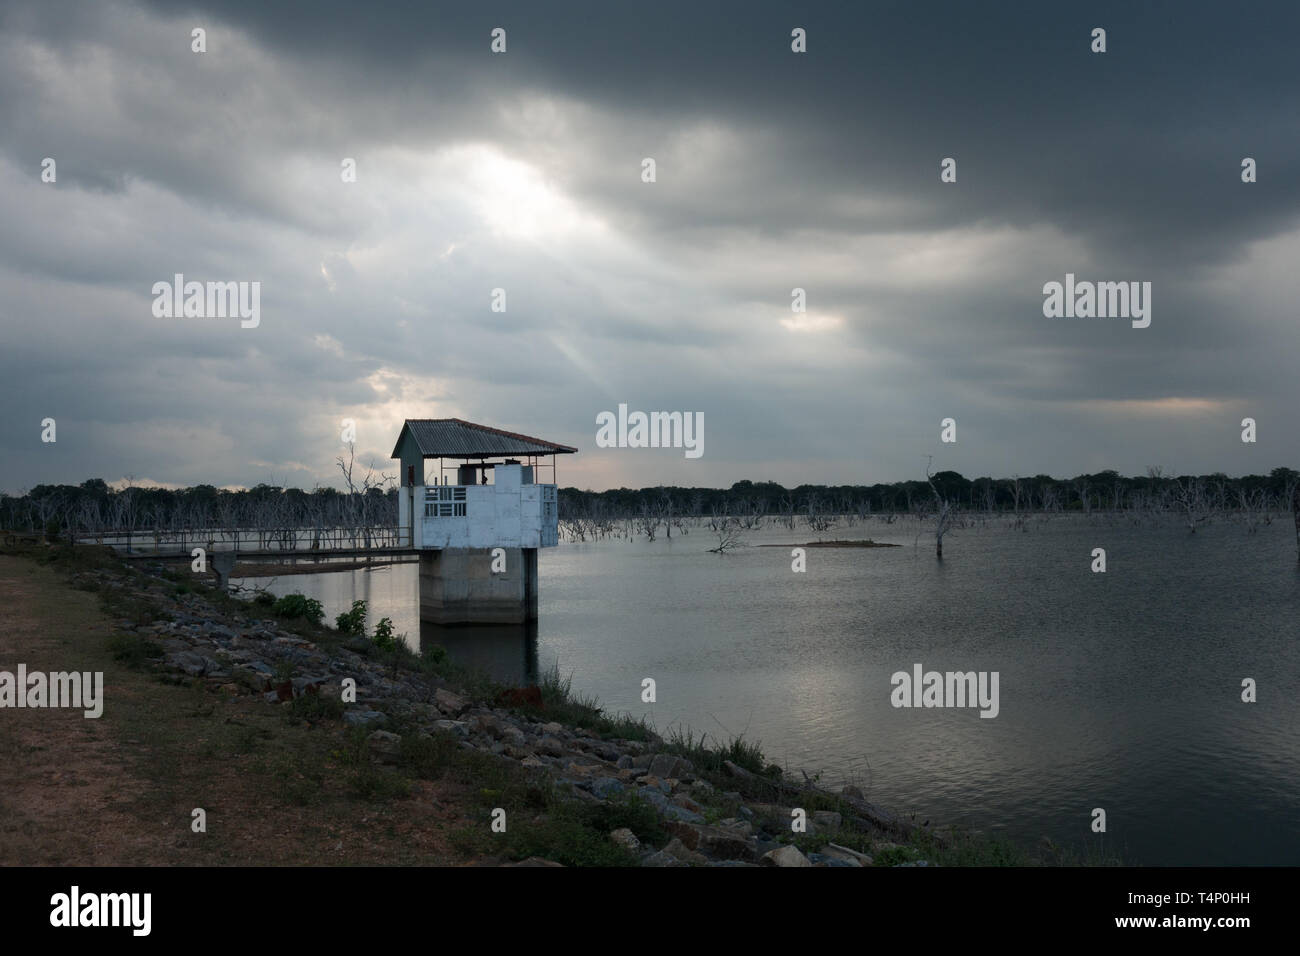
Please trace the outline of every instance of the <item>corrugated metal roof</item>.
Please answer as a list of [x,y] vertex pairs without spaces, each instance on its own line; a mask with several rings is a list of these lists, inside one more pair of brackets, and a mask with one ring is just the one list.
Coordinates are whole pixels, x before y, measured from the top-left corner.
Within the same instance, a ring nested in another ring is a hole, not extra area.
[[578,449],[527,436],[453,418],[434,420],[406,420],[391,457],[398,458],[403,436],[409,431],[424,457],[465,458],[542,455],[576,453]]

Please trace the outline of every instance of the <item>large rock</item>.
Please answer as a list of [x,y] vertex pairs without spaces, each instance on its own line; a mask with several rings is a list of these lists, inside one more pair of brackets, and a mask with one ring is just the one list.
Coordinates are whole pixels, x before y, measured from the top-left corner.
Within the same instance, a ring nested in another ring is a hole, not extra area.
[[662,852],[686,864],[703,865],[709,861],[702,855],[691,850],[684,845],[679,838],[673,837],[664,848]]
[[384,723],[387,718],[383,712],[372,710],[363,710],[351,709],[344,712],[343,718],[344,722],[351,726],[373,726]]
[[610,837],[611,841],[618,845],[623,847],[633,853],[637,853],[640,850],[641,844],[639,840],[629,828],[620,828],[610,832]]
[[813,821],[817,828],[822,828],[836,830],[840,828],[842,824],[842,817],[840,813],[829,811],[815,811],[813,814]]
[[322,686],[326,684],[331,678],[327,675],[312,676],[293,678],[291,682],[295,696],[301,696],[305,694],[319,694]]
[[207,662],[205,658],[196,653],[188,651],[179,651],[167,655],[165,659],[167,666],[193,676],[202,676],[207,668]]
[[619,766],[618,762],[622,756],[616,747],[601,741],[591,740],[579,741],[587,750],[602,760]]
[[669,821],[665,826],[686,848],[720,858],[753,860],[757,858],[757,844],[754,838],[734,830],[705,824],[694,824],[681,821]]
[[672,804],[668,804],[662,811],[662,815],[672,819],[697,824],[705,824],[705,819],[703,816]]
[[641,787],[637,792],[641,798],[652,805],[660,815],[673,820],[702,825],[705,821],[703,816],[670,803],[665,795],[655,788]]
[[688,810],[694,813],[703,813],[703,807],[692,799],[686,793],[678,793],[671,798],[673,803],[677,806]]
[[756,839],[752,836],[727,828],[706,825],[697,827],[700,833],[700,851],[718,858],[753,860],[758,858]]
[[787,867],[810,867],[814,864],[796,847],[787,845],[765,853],[759,862],[765,866]]
[[684,822],[670,820],[665,823],[665,829],[684,844],[688,848],[693,850],[698,848],[700,840],[699,830],[697,825]]
[[670,805],[667,798],[662,792],[655,788],[647,787],[640,787],[637,792],[641,799],[650,804],[661,814],[665,813]]
[[401,736],[384,730],[377,730],[368,735],[367,742],[372,759],[378,762],[388,764],[396,764],[400,762],[401,756]]
[[760,803],[751,803],[741,808],[742,812],[747,809],[760,820],[774,825],[782,829],[788,830],[792,820],[792,808],[776,804]]
[[552,756],[561,756],[566,753],[566,749],[562,741],[556,737],[548,734],[541,737],[535,745],[538,752],[544,754]]
[[819,851],[826,856],[831,856],[846,860],[852,860],[863,866],[873,866],[873,857],[855,850],[833,843],[829,843]]
[[649,774],[662,779],[675,779],[684,780],[693,778],[693,767],[689,761],[673,755],[661,753],[653,757],[648,767]]
[[540,857],[534,856],[521,861],[501,864],[504,867],[563,867],[561,863]]
[[598,797],[602,799],[607,799],[612,796],[622,793],[626,789],[623,783],[614,778],[606,777],[601,777],[591,781],[591,792]]
[[470,704],[466,699],[454,693],[443,688],[438,688],[434,694],[436,705],[441,712],[453,717],[459,716]]
[[467,722],[471,730],[485,733],[498,739],[501,735],[501,723],[495,715],[487,712],[480,712],[468,716]]
[[739,818],[728,818],[719,821],[718,826],[725,829],[738,833],[741,837],[751,837],[754,833],[753,825],[746,820]]
[[268,678],[272,678],[276,676],[274,669],[261,660],[250,660],[237,666],[241,668],[245,668],[253,672],[262,677]]

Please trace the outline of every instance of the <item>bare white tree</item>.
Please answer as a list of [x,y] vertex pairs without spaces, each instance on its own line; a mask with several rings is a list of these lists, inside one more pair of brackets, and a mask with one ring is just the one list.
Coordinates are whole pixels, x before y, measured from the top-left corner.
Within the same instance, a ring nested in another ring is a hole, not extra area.
[[354,548],[358,543],[357,529],[361,531],[366,547],[370,547],[373,522],[375,517],[372,513],[372,489],[384,489],[396,479],[396,475],[376,474],[374,462],[371,462],[359,487],[353,477],[355,458],[355,442],[348,442],[348,459],[339,456],[336,460],[348,489],[349,522],[353,528],[352,541]]
[[1183,516],[1184,522],[1191,533],[1195,533],[1198,525],[1208,520],[1210,516],[1210,504],[1203,484],[1199,479],[1190,477],[1184,480],[1176,480],[1174,485],[1173,499]]
[[931,472],[932,458],[928,458],[926,473],[926,477],[935,498],[936,520],[934,533],[936,542],[936,559],[943,560],[943,537],[953,527],[955,517],[951,503],[945,497],[941,495],[933,480]]
[[730,514],[730,505],[725,505],[721,509],[715,508],[709,526],[718,539],[718,546],[709,550],[709,552],[723,554],[744,544],[743,537],[743,523],[737,516]]
[[831,529],[836,524],[836,516],[829,504],[823,502],[820,496],[813,492],[809,492],[805,504],[804,522],[811,530],[820,535]]

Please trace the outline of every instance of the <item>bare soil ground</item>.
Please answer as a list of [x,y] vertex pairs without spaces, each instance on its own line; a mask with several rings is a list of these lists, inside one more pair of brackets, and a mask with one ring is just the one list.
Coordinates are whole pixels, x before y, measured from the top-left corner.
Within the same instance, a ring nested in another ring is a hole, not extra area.
[[[25,557],[0,554],[0,670],[14,671],[23,662],[29,671],[103,671],[104,715],[94,720],[73,709],[0,709],[0,865],[452,864],[464,861],[449,848],[449,833],[470,823],[461,808],[464,782],[413,780],[408,794],[389,797],[358,796],[358,769],[341,760],[344,743],[340,729],[291,723],[257,696],[227,697],[202,686],[167,684],[148,670],[133,670],[115,661],[106,644],[114,626],[94,593],[73,589],[64,573]],[[191,832],[192,810],[206,810],[206,833]]]

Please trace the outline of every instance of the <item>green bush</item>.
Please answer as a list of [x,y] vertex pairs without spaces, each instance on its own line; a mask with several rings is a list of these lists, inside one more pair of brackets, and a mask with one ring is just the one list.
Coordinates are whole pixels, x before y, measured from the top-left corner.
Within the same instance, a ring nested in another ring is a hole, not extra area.
[[365,623],[367,608],[365,600],[355,600],[352,605],[351,610],[336,617],[336,628],[345,635],[360,636],[365,637]]
[[440,674],[445,671],[449,663],[449,659],[446,649],[440,644],[428,643],[421,652],[421,667],[427,673]]
[[397,647],[401,640],[394,632],[393,625],[390,618],[384,617],[377,623],[372,641],[379,650],[391,650]]
[[630,829],[643,843],[659,846],[668,841],[669,835],[663,828],[661,819],[652,805],[631,792],[623,792],[598,803],[581,805],[577,811],[579,816],[587,826],[601,833],[607,833],[620,828]]
[[272,608],[272,612],[279,617],[288,618],[301,618],[316,626],[320,624],[324,615],[324,609],[319,601],[307,597],[299,593],[286,595],[275,602]]

